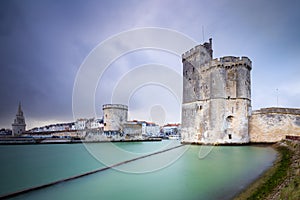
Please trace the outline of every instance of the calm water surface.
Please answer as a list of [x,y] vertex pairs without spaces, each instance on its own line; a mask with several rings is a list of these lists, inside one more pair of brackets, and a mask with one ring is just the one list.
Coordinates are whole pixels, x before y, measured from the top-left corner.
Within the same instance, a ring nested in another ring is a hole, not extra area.
[[[230,199],[245,187],[271,165],[276,157],[276,153],[271,147],[243,146],[220,146],[216,147],[194,146],[184,146],[164,153],[145,158],[105,171],[36,191],[15,197],[14,199],[86,199],[90,200],[97,199],[120,199],[129,200],[172,199],[176,200],[187,199]],[[20,145],[7,145],[0,146],[0,157],[1,161],[0,170],[0,195],[76,175],[126,160],[165,149],[180,143],[172,141],[164,141],[162,142],[112,143],[86,144]],[[202,159],[198,159],[200,154]]]

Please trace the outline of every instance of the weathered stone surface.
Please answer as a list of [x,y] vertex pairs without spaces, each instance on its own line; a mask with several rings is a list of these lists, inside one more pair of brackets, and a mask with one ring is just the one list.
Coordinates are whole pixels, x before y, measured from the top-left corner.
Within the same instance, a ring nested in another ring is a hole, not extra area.
[[210,39],[210,43],[206,43],[199,45],[182,55],[183,69],[183,74],[184,78],[183,83],[182,125],[182,142],[193,143],[245,143],[249,142],[248,127],[248,119],[251,112],[251,102],[250,71],[252,67],[250,59],[246,57],[237,57],[229,56],[218,59],[212,59],[212,45]]
[[285,135],[296,136],[300,136],[300,109],[280,108],[264,108],[257,111],[254,111],[251,116],[249,125],[250,141],[253,142],[276,142],[285,139]]
[[133,122],[128,122],[123,125],[123,131],[125,135],[130,136],[141,137],[142,135],[142,124],[138,124]]
[[104,126],[104,131],[122,131],[124,122],[127,122],[128,114],[128,106],[119,104],[107,104],[103,105]]

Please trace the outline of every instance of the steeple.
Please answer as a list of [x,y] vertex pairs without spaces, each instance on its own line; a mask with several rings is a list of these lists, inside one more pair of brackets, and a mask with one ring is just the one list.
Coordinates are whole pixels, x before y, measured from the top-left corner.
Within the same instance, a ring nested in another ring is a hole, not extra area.
[[16,116],[12,125],[12,132],[14,136],[16,136],[21,135],[24,131],[25,133],[25,128],[26,126],[25,121],[25,117],[23,116],[23,112],[21,106],[21,102],[19,102],[18,110]]
[[21,102],[19,102],[18,110],[17,115],[19,116],[23,116],[23,112],[21,108]]

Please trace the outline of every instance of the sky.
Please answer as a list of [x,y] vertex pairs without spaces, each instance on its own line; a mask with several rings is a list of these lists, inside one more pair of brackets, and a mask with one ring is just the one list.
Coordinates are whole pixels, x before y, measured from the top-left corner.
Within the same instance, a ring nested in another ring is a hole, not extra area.
[[[17,111],[18,102],[21,102],[26,119],[27,129],[52,123],[67,122],[74,121],[73,111],[74,107],[73,98],[74,87],[81,67],[91,53],[101,44],[108,39],[126,31],[148,27],[154,27],[177,31],[193,39],[197,44],[201,44],[213,37],[214,58],[230,55],[235,56],[248,56],[252,61],[251,79],[252,83],[252,110],[275,106],[300,108],[300,65],[298,60],[300,53],[300,22],[299,2],[295,0],[254,0],[250,1],[236,0],[224,0],[220,1],[206,0],[123,0],[98,1],[86,0],[0,0],[0,95],[0,127],[10,128]],[[102,76],[98,80],[94,94],[94,103],[95,113],[83,117],[102,117],[102,105],[108,103],[127,103],[129,107],[129,120],[136,119],[152,121],[161,123],[174,122],[180,122],[180,102],[173,90],[161,83],[147,82],[134,89],[125,101],[120,101],[111,97],[119,95],[112,92],[126,79],[126,75],[131,74],[131,80],[136,80],[135,77],[148,78],[147,69],[143,68],[145,73],[136,73],[140,66],[152,64],[152,70],[158,69],[157,74],[162,69],[166,69],[172,74],[181,74],[182,66],[180,56],[165,51],[152,49],[140,49],[119,57],[108,66]],[[155,71],[151,71],[153,76],[158,77]],[[170,74],[165,73],[162,79]]]

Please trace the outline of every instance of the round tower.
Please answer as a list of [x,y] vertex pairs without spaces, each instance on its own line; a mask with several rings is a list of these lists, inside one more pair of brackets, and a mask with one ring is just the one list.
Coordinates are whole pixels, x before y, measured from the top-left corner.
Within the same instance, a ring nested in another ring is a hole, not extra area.
[[107,104],[103,105],[104,126],[104,131],[121,131],[124,123],[127,122],[128,114],[128,106],[120,104]]

